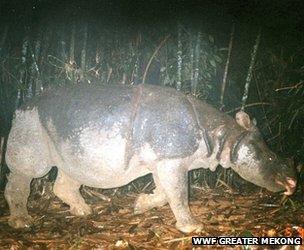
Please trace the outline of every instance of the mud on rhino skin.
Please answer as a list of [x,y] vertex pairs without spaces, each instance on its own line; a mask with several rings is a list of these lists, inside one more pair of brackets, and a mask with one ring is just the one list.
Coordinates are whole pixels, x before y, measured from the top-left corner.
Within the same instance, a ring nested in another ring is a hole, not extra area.
[[183,94],[173,89],[148,85],[128,86],[75,85],[55,88],[31,100],[16,111],[8,141],[6,156],[7,163],[11,171],[5,191],[5,196],[10,208],[9,224],[15,228],[31,226],[31,219],[27,210],[27,200],[30,190],[31,179],[43,176],[55,165],[58,169],[58,175],[54,185],[54,193],[64,202],[70,206],[70,213],[77,215],[86,215],[92,212],[91,208],[86,204],[79,192],[80,185],[85,185],[100,188],[112,188],[122,186],[141,176],[152,173],[156,187],[153,194],[141,194],[136,201],[134,207],[135,213],[142,213],[149,209],[169,203],[176,220],[176,227],[186,233],[201,229],[201,225],[194,220],[188,207],[187,172],[192,169],[201,168],[215,169],[219,164],[226,168],[231,167],[245,179],[253,183],[273,191],[280,191],[286,189],[286,194],[292,194],[296,186],[295,172],[289,161],[282,159],[267,148],[257,129],[245,112],[238,112],[235,119],[217,110],[208,104],[192,97]]

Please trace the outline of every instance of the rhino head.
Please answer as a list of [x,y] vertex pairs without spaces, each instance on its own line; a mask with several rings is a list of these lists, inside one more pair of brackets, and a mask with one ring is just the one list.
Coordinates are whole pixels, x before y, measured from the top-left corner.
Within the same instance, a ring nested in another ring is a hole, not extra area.
[[268,148],[255,124],[251,121],[247,113],[241,111],[236,114],[236,121],[245,131],[238,136],[230,152],[230,157],[232,165],[231,167],[242,177],[250,182],[274,192],[286,190],[283,194],[290,195],[296,190],[296,172],[291,160],[281,158],[278,156]]

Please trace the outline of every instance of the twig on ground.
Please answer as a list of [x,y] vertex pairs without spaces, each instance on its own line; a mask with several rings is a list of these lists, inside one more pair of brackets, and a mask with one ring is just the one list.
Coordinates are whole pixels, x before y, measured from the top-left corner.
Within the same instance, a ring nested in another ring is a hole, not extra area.
[[109,197],[98,192],[90,189],[84,188],[83,190],[87,193],[92,196],[95,196],[103,200],[110,202],[111,201],[111,197],[110,199]]
[[164,243],[181,242],[180,241],[188,240],[192,239],[192,236],[188,236],[186,237],[176,238],[169,240],[164,241]]

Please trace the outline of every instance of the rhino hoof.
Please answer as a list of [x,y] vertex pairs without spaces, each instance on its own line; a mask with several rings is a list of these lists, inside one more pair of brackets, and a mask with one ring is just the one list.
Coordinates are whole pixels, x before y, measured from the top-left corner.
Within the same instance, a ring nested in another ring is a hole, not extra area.
[[28,228],[32,225],[33,221],[33,219],[32,217],[28,215],[23,215],[25,216],[12,216],[10,217],[8,222],[9,226],[10,226],[17,229],[18,228]]
[[149,210],[148,206],[149,196],[148,194],[140,194],[136,200],[135,202],[134,209],[134,214],[141,214],[147,211],[148,210]]
[[70,213],[76,216],[86,216],[92,214],[92,208],[86,204],[82,204],[84,205],[79,205],[75,207],[71,207],[70,209]]
[[193,232],[198,233],[202,232],[203,228],[203,225],[198,223],[184,224],[176,223],[176,228],[180,231],[184,233],[191,233]]

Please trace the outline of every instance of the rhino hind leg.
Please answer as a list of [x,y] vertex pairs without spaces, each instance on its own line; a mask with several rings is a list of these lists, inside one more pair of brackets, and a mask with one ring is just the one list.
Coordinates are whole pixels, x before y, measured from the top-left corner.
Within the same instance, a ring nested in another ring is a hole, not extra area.
[[177,229],[185,233],[189,233],[194,231],[198,232],[202,230],[202,225],[198,223],[192,218],[188,203],[188,179],[187,170],[181,165],[181,161],[177,159],[170,160],[163,160],[157,164],[157,170],[152,174],[157,176],[161,186],[165,193],[169,204],[175,216],[176,220],[176,225]]
[[79,189],[81,185],[76,181],[71,178],[59,169],[58,170],[58,174],[54,185],[53,190],[56,196],[62,200],[65,203],[70,206],[70,211],[73,215],[82,216],[88,215],[92,213],[92,209],[85,202],[83,198],[80,193]]
[[5,197],[9,206],[10,211],[10,215],[8,223],[11,227],[15,228],[19,228],[30,227],[33,219],[29,215],[27,209],[27,200],[29,196],[30,192],[30,185],[32,178],[15,171],[10,173],[8,177],[8,182],[6,186],[5,193]]
[[156,188],[154,189],[152,194],[140,194],[136,200],[135,202],[134,209],[134,213],[136,214],[140,214],[145,212],[155,207],[160,207],[164,205],[168,202],[167,197],[159,181],[158,177],[154,175],[153,177],[155,182]]

